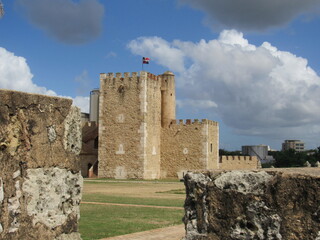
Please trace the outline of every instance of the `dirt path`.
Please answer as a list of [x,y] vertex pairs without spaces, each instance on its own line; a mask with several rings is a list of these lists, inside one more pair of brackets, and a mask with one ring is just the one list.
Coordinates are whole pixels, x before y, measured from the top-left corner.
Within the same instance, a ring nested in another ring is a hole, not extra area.
[[185,235],[185,231],[183,223],[182,225],[178,225],[165,228],[156,229],[148,231],[141,232],[130,234],[115,237],[99,239],[102,240],[181,240]]
[[155,198],[160,199],[158,198],[177,199],[185,199],[185,194],[173,194],[167,191],[183,189],[186,188],[182,182],[137,182],[121,181],[123,182],[112,181],[100,181],[86,180],[83,191],[84,194],[102,194],[116,196],[121,196],[126,197],[124,196],[132,197],[137,198],[135,197],[148,198]]
[[185,209],[182,207],[178,207],[162,206],[145,205],[131,204],[125,204],[113,203],[109,203],[93,202],[86,202],[82,201],[81,204],[87,204],[102,205],[106,205],[121,206],[138,207],[156,208],[172,209],[176,210],[180,210]]

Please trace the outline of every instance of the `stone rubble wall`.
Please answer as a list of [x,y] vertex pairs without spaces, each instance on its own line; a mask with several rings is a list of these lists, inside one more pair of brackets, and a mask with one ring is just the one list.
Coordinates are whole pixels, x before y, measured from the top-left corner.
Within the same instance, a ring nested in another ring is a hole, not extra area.
[[82,238],[78,232],[79,208],[81,199],[82,181],[80,170],[79,154],[81,147],[81,127],[80,110],[72,105],[73,100],[6,90],[0,90],[0,215],[0,239],[12,240],[17,239],[25,240],[44,239],[64,240],[69,239],[78,240]]
[[189,172],[184,177],[187,195],[185,203],[185,215],[184,219],[186,231],[185,240],[236,240],[264,239],[285,240],[320,240],[320,173],[319,169],[283,169],[251,170],[196,172]]

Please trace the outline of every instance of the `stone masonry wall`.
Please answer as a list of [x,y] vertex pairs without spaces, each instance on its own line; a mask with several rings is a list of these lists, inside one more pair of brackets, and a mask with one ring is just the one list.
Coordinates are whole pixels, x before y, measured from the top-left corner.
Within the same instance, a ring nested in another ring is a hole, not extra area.
[[100,79],[99,133],[99,177],[105,177],[122,179],[131,178],[158,178],[160,173],[160,111],[161,97],[160,92],[161,82],[157,80],[157,77],[146,72],[141,72],[139,76],[138,73],[124,73],[124,75],[117,73],[115,77],[113,73],[105,74],[101,74]]
[[[209,120],[206,120],[207,123],[206,126],[206,130],[207,140],[208,141],[204,142],[205,148],[207,148],[207,159],[208,157],[207,166],[207,170],[210,169],[218,169],[219,163],[219,126],[218,122],[213,121]],[[202,122],[205,121],[205,120],[202,120]]]
[[303,169],[272,169],[256,171],[251,170],[200,172],[190,172],[184,176],[187,195],[185,203],[185,215],[184,219],[186,230],[185,240],[232,240],[269,239],[280,240],[320,240],[320,173],[318,169],[305,168]]
[[257,158],[256,156],[220,156],[219,161],[219,168],[217,169],[230,170],[252,170],[261,168],[261,166],[260,162]]
[[120,74],[100,74],[99,118],[99,147],[98,151],[99,167],[98,173],[100,177],[116,178],[120,179],[131,178],[142,178],[143,174],[143,162],[139,161],[139,157],[140,153],[138,147],[140,144],[140,135],[138,132],[141,126],[140,101],[139,97],[141,89],[141,81],[138,81],[139,76],[137,74],[129,77],[124,77]]
[[0,239],[12,240],[17,239],[25,240],[44,239],[54,239],[58,240],[71,239],[81,239],[78,233],[79,206],[81,198],[82,180],[78,156],[81,148],[81,127],[80,112],[78,108],[71,106],[73,100],[5,90],[0,90],[0,226]]
[[160,145],[161,123],[161,93],[160,89],[161,85],[161,80],[155,75],[148,73],[147,77],[146,86],[146,105],[147,105],[145,114],[144,122],[142,126],[146,130],[146,134],[142,136],[141,141],[141,148],[144,144],[145,148],[145,152],[143,153],[144,169],[144,179],[160,179]]
[[178,123],[174,120],[168,128],[162,128],[161,137],[161,178],[172,177],[176,178],[180,172],[187,172],[187,170],[196,169],[217,169],[218,161],[218,124],[219,123],[204,119],[200,123],[197,119],[192,122],[189,118],[185,123],[182,119]]

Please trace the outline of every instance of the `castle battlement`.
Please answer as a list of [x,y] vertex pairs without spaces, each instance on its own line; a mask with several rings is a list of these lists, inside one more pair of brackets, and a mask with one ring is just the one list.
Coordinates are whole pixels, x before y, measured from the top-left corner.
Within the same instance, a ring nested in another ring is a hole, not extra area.
[[257,156],[220,156],[219,159],[219,169],[230,170],[235,170],[235,169],[239,170],[244,169],[242,170],[249,169],[258,169],[261,165],[260,166],[260,162],[257,158]]
[[103,82],[107,83],[107,82],[115,84],[117,82],[137,81],[141,74],[139,76],[138,72],[134,72],[130,73],[131,72],[119,73],[115,73],[109,72],[111,73],[101,73],[100,76],[100,81]]
[[107,73],[100,73],[100,83],[104,83],[106,85],[111,86],[119,84],[128,83],[132,83],[134,82],[139,83],[141,79],[152,80],[147,82],[153,84],[155,81],[158,85],[158,81],[160,84],[161,78],[161,77],[148,72],[142,71],[141,72],[137,72],[111,73],[113,72]]
[[121,73],[119,72],[115,73],[111,72],[107,73],[100,73],[100,80],[107,79],[124,79],[131,78],[135,79],[141,77],[148,77],[148,79],[159,80],[159,76],[148,72],[142,71],[140,72],[127,72]]
[[203,124],[207,124],[215,126],[218,126],[218,122],[212,121],[213,120],[204,119],[198,120],[200,119],[174,119],[176,120],[172,120],[170,125],[195,125],[199,124],[199,125]]
[[257,157],[255,156],[220,156],[220,163],[227,161],[256,161],[257,159]]
[[153,74],[148,72],[147,74],[148,78],[148,79],[152,79],[158,81],[159,80],[159,76]]

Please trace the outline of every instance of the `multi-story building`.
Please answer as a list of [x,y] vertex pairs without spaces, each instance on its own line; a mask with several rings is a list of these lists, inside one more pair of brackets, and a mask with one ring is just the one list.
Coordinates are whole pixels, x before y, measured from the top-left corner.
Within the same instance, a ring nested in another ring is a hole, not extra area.
[[283,144],[282,142],[282,151],[288,150],[290,149],[294,149],[295,151],[300,152],[305,151],[305,143],[299,140],[285,140]]

